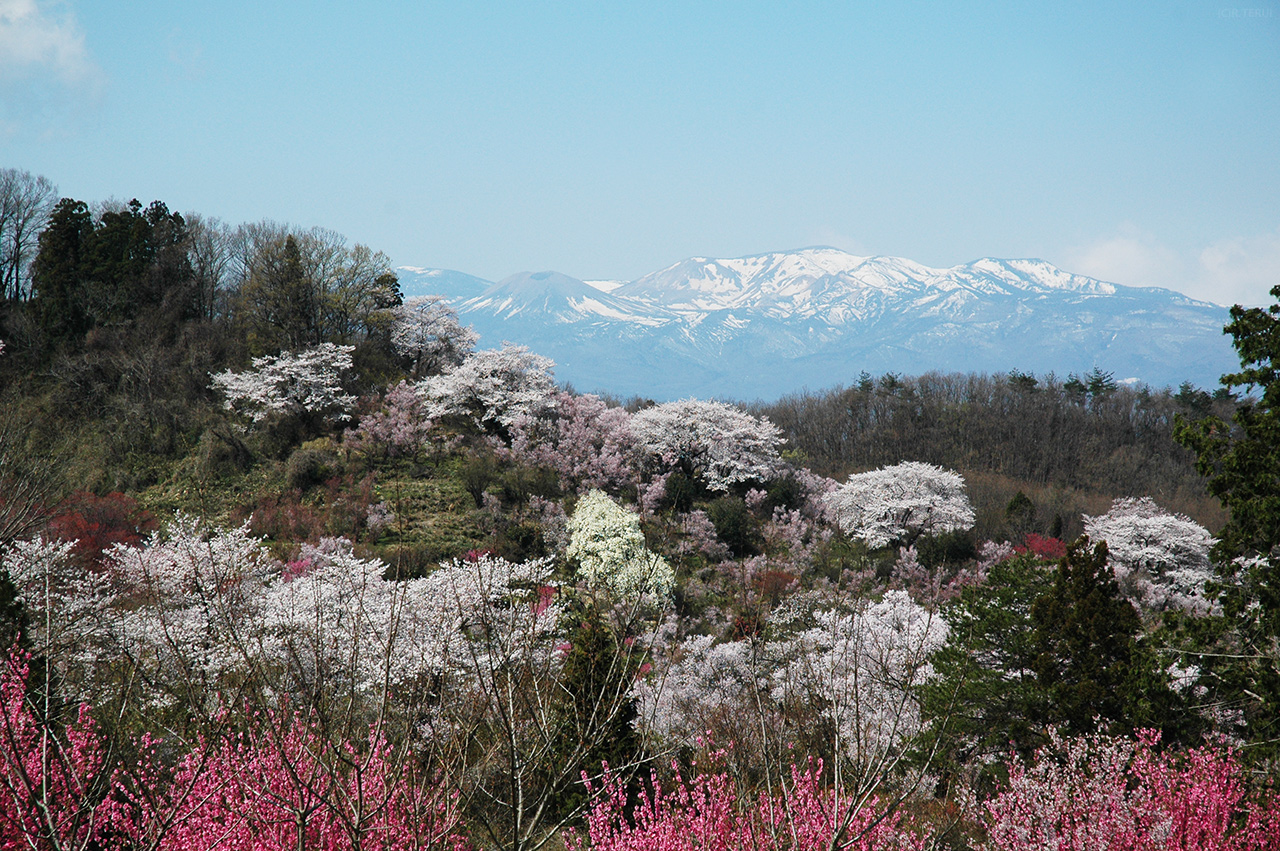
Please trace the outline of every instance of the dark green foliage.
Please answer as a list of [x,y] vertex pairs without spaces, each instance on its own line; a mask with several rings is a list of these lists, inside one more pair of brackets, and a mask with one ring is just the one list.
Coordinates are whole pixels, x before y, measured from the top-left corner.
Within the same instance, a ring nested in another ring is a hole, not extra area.
[[536,522],[522,521],[503,524],[496,532],[493,549],[498,556],[513,562],[523,562],[548,555],[548,547],[541,528]]
[[1122,597],[1108,561],[1105,541],[1092,546],[1086,537],[1069,544],[1067,554],[1057,565],[1051,588],[1031,606],[1032,640],[1035,656],[1032,667],[1045,700],[1036,719],[1043,724],[1061,725],[1074,734],[1094,731],[1099,724],[1109,731],[1127,733],[1142,727],[1161,727],[1172,732],[1185,709],[1170,689],[1158,659],[1139,642],[1142,621],[1135,607]]
[[497,465],[491,454],[484,452],[477,452],[464,459],[459,468],[459,477],[465,489],[472,497],[476,508],[482,507],[484,494],[489,485],[493,483],[497,476]]
[[1183,382],[1179,387],[1178,393],[1174,397],[1184,415],[1189,415],[1194,419],[1198,419],[1208,415],[1212,412],[1213,398],[1209,393],[1197,388],[1189,382]]
[[788,510],[792,510],[800,507],[804,500],[805,494],[803,487],[794,475],[787,475],[768,482],[766,486],[767,499],[766,504],[771,508],[782,508]]
[[0,569],[0,645],[6,652],[27,633],[27,616],[25,608],[12,581],[4,571]]
[[194,274],[185,251],[186,232],[184,219],[157,200],[144,210],[136,199],[123,209],[107,211],[95,224],[85,203],[64,198],[55,209],[49,224],[40,237],[40,250],[33,266],[34,295],[30,310],[49,344],[79,347],[90,330],[99,328],[145,335],[151,339],[170,337],[183,321],[194,318],[197,312]]
[[80,337],[91,327],[87,307],[82,295],[83,273],[93,229],[92,218],[85,202],[64,198],[57,203],[48,225],[39,238],[40,249],[32,268],[34,296],[30,304],[30,312],[47,341],[52,344]]
[[1005,513],[1005,519],[1015,540],[1020,538],[1028,532],[1035,529],[1037,512],[1034,503],[1023,491],[1019,490],[1006,506]]
[[290,454],[285,466],[286,479],[289,487],[304,491],[324,483],[339,473],[337,458],[332,452],[314,448],[299,448]]
[[1044,740],[1039,721],[1045,714],[1044,697],[1033,669],[1039,653],[1032,632],[1032,608],[1036,600],[1051,589],[1052,573],[1035,555],[1025,554],[992,566],[985,582],[966,588],[957,602],[943,611],[951,632],[947,644],[932,660],[937,676],[922,688],[923,714],[933,722],[925,749],[935,746],[944,765],[953,768],[974,762],[988,763],[1012,749],[1027,756]]
[[715,528],[717,536],[727,546],[735,557],[744,557],[759,554],[762,542],[757,521],[741,498],[733,496],[725,496],[712,501],[707,508],[707,514]]
[[[1229,673],[1207,656],[1222,678],[1238,682],[1254,739],[1275,744],[1280,730],[1280,659],[1276,658],[1280,637],[1280,306],[1280,302],[1263,309],[1234,306],[1226,329],[1240,357],[1241,371],[1222,376],[1222,391],[1233,397],[1232,388],[1243,388],[1249,393],[1239,402],[1229,423],[1215,414],[1193,421],[1178,417],[1175,438],[1197,454],[1197,469],[1208,479],[1208,490],[1230,510],[1230,519],[1219,532],[1213,554],[1223,578],[1221,599],[1225,613],[1235,627],[1205,649],[1234,656],[1236,671]],[[1271,289],[1271,295],[1280,301],[1280,285]]]
[[976,558],[977,554],[975,543],[970,532],[961,530],[937,535],[928,535],[918,538],[914,543],[919,563],[930,570],[935,570],[944,566],[957,567],[967,561]]
[[665,492],[661,507],[668,508],[679,513],[686,513],[692,510],[695,498],[700,494],[701,489],[694,479],[682,472],[677,471],[670,474],[665,483]]
[[250,277],[240,289],[241,311],[247,323],[251,350],[258,354],[301,349],[321,342],[317,321],[318,313],[314,288],[306,273],[297,239],[292,233],[281,242],[262,252]]
[[[641,761],[642,743],[634,725],[637,713],[631,688],[643,660],[640,643],[618,635],[608,618],[588,603],[573,601],[569,617],[577,621],[567,637],[568,648],[559,679],[554,714],[558,721],[551,728],[553,739],[543,781],[557,786],[551,821],[556,821],[578,809],[587,798],[580,774],[597,775],[605,762],[620,776],[627,777]],[[565,767],[575,767],[571,777],[566,775]]]
[[524,505],[532,495],[548,499],[560,498],[561,494],[558,473],[547,467],[532,467],[521,464],[515,464],[500,475],[498,479],[504,501],[513,505]]

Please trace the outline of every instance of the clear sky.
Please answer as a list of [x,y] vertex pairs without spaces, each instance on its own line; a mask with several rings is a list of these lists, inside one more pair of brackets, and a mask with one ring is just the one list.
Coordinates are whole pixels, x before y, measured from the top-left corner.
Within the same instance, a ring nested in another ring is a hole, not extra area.
[[89,201],[136,198],[237,223],[267,218],[306,227],[321,225],[388,253],[394,263],[457,269],[495,280],[521,270],[553,269],[584,279],[630,279],[690,256],[730,257],[818,244],[948,266],[983,257],[1033,257],[1122,284],[1166,286],[1221,303],[1268,303],[1267,289],[1280,281],[1280,0],[1207,0],[1131,3],[702,2],[653,0],[558,2],[274,2],[270,0],[0,0],[0,164],[46,175],[66,195]]

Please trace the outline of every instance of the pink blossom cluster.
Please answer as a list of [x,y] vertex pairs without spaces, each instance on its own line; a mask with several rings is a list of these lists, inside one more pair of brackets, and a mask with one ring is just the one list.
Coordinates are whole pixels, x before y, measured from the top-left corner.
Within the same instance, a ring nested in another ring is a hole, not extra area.
[[981,805],[980,821],[988,837],[981,847],[987,851],[1030,851],[1049,848],[1061,851],[1197,849],[1201,851],[1269,851],[1280,848],[1280,799],[1272,786],[1251,797],[1237,753],[1229,749],[1204,747],[1180,756],[1158,750],[1159,734],[1145,732],[1135,741],[1097,737],[1066,739],[1055,734],[1047,747],[1038,752],[1032,764],[1010,763],[1008,788]]
[[585,835],[573,835],[567,844],[570,851],[736,851],[741,848],[771,851],[920,851],[927,847],[926,837],[908,828],[899,812],[874,796],[863,801],[824,783],[821,761],[802,769],[792,766],[789,780],[778,794],[752,795],[741,789],[727,773],[705,771],[687,779],[677,766],[674,785],[665,791],[655,774],[641,794],[638,805],[628,808],[625,784],[607,773],[598,803],[588,812]]
[[515,419],[511,427],[511,453],[527,463],[549,467],[558,473],[562,487],[568,492],[579,493],[592,489],[614,491],[634,480],[635,440],[629,426],[631,415],[621,407],[609,407],[596,395],[577,395],[557,390],[551,397],[549,409],[540,416],[522,414]]
[[403,381],[388,390],[379,409],[361,417],[359,425],[345,435],[344,442],[355,449],[370,452],[381,452],[391,457],[402,456],[413,457],[427,443],[433,423],[426,418],[422,402],[414,388]]
[[114,847],[154,848],[158,851],[286,851],[303,848],[325,851],[460,851],[467,846],[460,834],[456,798],[439,785],[418,776],[412,755],[393,748],[382,736],[372,732],[366,742],[327,739],[316,726],[291,712],[257,714],[237,736],[194,741],[170,772],[159,764],[157,742],[145,737],[139,744],[136,762],[108,765],[108,741],[82,705],[78,720],[59,734],[37,720],[41,712],[28,696],[28,660],[24,654],[11,653],[0,680],[0,851],[56,851]]

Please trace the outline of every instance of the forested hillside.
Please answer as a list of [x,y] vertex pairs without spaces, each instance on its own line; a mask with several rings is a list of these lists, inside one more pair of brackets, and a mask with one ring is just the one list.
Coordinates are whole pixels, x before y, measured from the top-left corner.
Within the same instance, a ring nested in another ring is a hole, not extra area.
[[[0,311],[0,629],[10,649],[0,679],[0,849],[553,848],[917,848],[1280,847],[1280,802],[1273,787],[1280,701],[1275,410],[1277,308],[1232,313],[1243,370],[1216,390],[1118,387],[1110,376],[864,375],[858,385],[747,407],[711,400],[622,404],[557,386],[552,362],[515,344],[488,349],[439,298],[403,299],[385,256],[330,232],[263,223],[235,227],[151,205],[54,201],[50,186],[37,201],[38,241],[24,235]],[[32,176],[5,170],[6,185],[40,186]]]

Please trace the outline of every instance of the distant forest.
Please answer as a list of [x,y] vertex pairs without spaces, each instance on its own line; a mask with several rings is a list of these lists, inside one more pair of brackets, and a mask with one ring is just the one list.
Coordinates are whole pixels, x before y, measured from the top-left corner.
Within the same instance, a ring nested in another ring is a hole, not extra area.
[[1229,420],[1236,402],[1228,392],[1210,394],[1185,382],[1177,391],[1118,385],[1109,373],[1095,371],[1085,376],[1036,376],[1016,371],[995,376],[929,373],[919,377],[863,375],[855,386],[795,394],[752,408],[782,428],[789,445],[816,472],[836,478],[912,458],[963,472],[980,517],[976,533],[995,539],[1019,530],[1002,528],[1003,509],[1021,490],[1038,509],[1030,516],[1023,510],[1018,522],[1039,533],[1068,538],[1080,534],[1079,513],[1100,514],[1114,497],[1147,495],[1215,530],[1226,519],[1217,501],[1208,496],[1191,454],[1172,440],[1174,417],[1179,414],[1193,420],[1214,414]]

